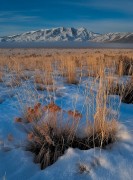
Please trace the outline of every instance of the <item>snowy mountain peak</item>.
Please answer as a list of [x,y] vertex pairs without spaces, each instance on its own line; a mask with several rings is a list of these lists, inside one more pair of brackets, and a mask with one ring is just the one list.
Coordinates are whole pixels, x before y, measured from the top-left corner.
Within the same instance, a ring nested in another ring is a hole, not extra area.
[[119,32],[113,33],[112,32],[98,36],[92,40],[95,42],[112,42],[127,43],[133,43],[133,33],[123,32]]
[[16,35],[11,36],[1,37],[0,40],[2,42],[32,42],[49,41],[85,41],[92,40],[95,36],[96,38],[97,34],[92,32],[87,31],[87,29],[82,27],[81,28],[77,28],[69,27],[71,28],[60,27],[56,27],[58,28],[45,29],[41,29],[36,31],[32,31]]
[[70,28],[62,27],[58,27],[56,28],[46,29],[42,29],[35,31],[31,31],[16,35],[10,36],[0,37],[0,42],[49,42],[68,41],[84,41],[103,42],[128,42],[132,43],[133,41],[133,33],[118,33],[120,32],[114,33],[100,34],[89,31],[85,28],[83,27],[79,28],[69,27]]

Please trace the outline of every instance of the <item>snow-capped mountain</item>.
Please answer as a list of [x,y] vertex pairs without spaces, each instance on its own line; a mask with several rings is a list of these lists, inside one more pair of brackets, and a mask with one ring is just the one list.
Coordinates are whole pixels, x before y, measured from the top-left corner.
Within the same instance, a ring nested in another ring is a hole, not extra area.
[[59,28],[43,29],[35,31],[32,31],[16,35],[10,36],[0,37],[0,42],[49,42],[68,41],[85,41],[102,42],[126,42],[133,43],[133,33],[111,33],[103,34],[95,33],[91,31],[89,31],[85,28],[73,28],[57,27]]
[[116,32],[118,33],[109,33],[98,36],[92,40],[95,42],[114,42],[129,43],[133,43],[133,33],[122,33]]
[[86,41],[91,40],[99,35],[96,33],[91,32],[84,28],[77,28],[79,29],[73,28],[68,28],[60,27],[58,28],[47,29],[43,29],[36,31],[32,31],[21,34],[16,35],[12,36],[8,36],[2,37],[0,39],[1,42],[31,42],[36,41],[34,42],[45,41],[79,41]]

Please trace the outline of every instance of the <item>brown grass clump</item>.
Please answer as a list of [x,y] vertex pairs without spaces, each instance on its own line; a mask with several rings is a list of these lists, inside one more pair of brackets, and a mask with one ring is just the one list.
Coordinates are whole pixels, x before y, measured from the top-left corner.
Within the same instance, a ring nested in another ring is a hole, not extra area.
[[[40,119],[42,115],[42,110],[41,105],[42,104],[38,103],[32,108],[30,107],[26,108],[25,113],[24,111],[24,116],[21,120],[24,122],[29,123],[35,122]],[[16,122],[20,122],[18,121],[20,120],[16,121]]]
[[89,131],[87,136],[83,138],[82,138],[78,136],[75,128],[71,128],[71,126],[66,126],[62,127],[62,128],[55,125],[55,123],[48,123],[50,122],[45,123],[41,123],[41,125],[37,125],[33,126],[33,131],[28,134],[28,139],[29,141],[26,149],[29,151],[33,152],[35,155],[34,162],[36,163],[40,163],[41,169],[43,169],[52,164],[58,159],[58,157],[62,156],[66,150],[70,147],[74,148],[78,148],[82,150],[86,150],[95,147],[103,147],[115,141],[116,139],[117,126],[115,121],[111,121],[113,122],[105,122],[102,126],[98,124],[93,127],[94,126],[91,126],[91,130],[95,130],[90,132],[90,127],[88,127]]
[[0,82],[3,82],[3,72],[0,72]]
[[[28,142],[25,150],[31,151],[34,155],[34,162],[40,164],[41,169],[43,169],[57,161],[58,158],[63,155],[66,150],[70,147],[74,148],[78,148],[82,150],[86,150],[95,147],[103,147],[116,140],[117,124],[116,120],[108,121],[101,120],[100,122],[96,115],[94,125],[93,123],[89,123],[86,128],[84,137],[79,136],[78,132],[79,126],[79,120],[83,116],[77,111],[68,111],[68,116],[73,117],[66,120],[62,118],[64,118],[63,113],[66,113],[62,109],[53,102],[52,102],[43,108],[39,102],[32,108],[27,108],[27,116],[25,116],[25,120],[27,117],[27,121],[22,122],[33,122],[31,127],[28,132],[27,137]],[[49,111],[49,115],[45,116],[45,111]],[[39,120],[43,117],[42,121],[38,123],[37,119]],[[22,119],[17,119],[16,122],[21,122]],[[41,109],[41,114],[39,113]]]
[[75,61],[71,60],[71,58],[68,58],[65,63],[67,64],[65,64],[66,72],[66,80],[67,78],[66,82],[69,84],[78,84],[77,76],[76,71],[76,66]]
[[88,61],[87,62],[88,72],[88,76],[93,77],[99,77],[99,66],[102,64],[99,64],[99,62],[95,56],[93,57],[89,57]]
[[61,108],[58,106],[53,102],[52,102],[46,106],[44,106],[44,110],[47,110],[51,112],[56,112],[61,111]]
[[129,104],[132,104],[133,102],[133,74],[131,78],[129,81],[128,81],[124,87],[124,89],[122,95],[122,102]]
[[36,84],[47,85],[53,85],[53,80],[52,76],[47,74],[48,75],[41,75],[37,74],[35,77],[35,82]]
[[[57,161],[58,158],[64,154],[64,153],[69,147],[74,148],[78,148],[82,150],[86,150],[95,147],[104,147],[110,143],[114,142],[116,139],[116,135],[118,126],[117,121],[114,120],[110,121],[104,120],[104,110],[97,110],[97,113],[95,115],[95,119],[94,123],[88,122],[86,128],[81,130],[84,131],[83,136],[79,135],[79,120],[81,120],[82,116],[78,111],[74,111],[70,110],[68,112],[64,112],[59,106],[57,106],[53,101],[46,106],[43,107],[39,102],[32,108],[28,107],[23,118],[16,118],[15,122],[31,123],[31,127],[27,131],[27,141],[26,150],[31,151],[34,155],[34,162],[40,164],[40,168],[43,169]],[[69,116],[63,116],[64,113]],[[48,113],[47,115],[46,110]]]
[[124,88],[123,85],[122,85],[118,83],[114,83],[116,84],[112,84],[108,89],[109,90],[107,90],[109,95],[117,95],[121,96],[122,93]]
[[40,75],[36,75],[35,78],[35,83],[40,84],[44,84],[44,80],[43,79]]
[[81,119],[82,118],[82,114],[75,110],[75,111],[70,110],[69,109],[68,114],[74,118],[80,118]]
[[50,86],[46,86],[42,84],[38,84],[34,87],[39,91],[44,91],[45,90],[49,92],[55,92],[57,89],[58,88],[52,85]]
[[100,122],[97,120],[96,119],[93,125],[89,127],[89,131],[92,132],[93,135],[89,138],[92,139],[94,141],[96,146],[98,147],[102,147],[106,146],[106,145],[116,141],[116,134],[118,130],[118,122],[115,120],[105,121],[101,120]]
[[15,122],[20,123],[22,122],[22,118],[15,118]]
[[118,61],[119,59],[118,63],[119,63],[116,70],[120,76],[125,75],[132,75],[133,71],[133,59],[127,56],[121,56],[123,55],[119,56]]
[[33,132],[29,132],[27,136],[28,140],[31,141],[32,141],[34,137],[34,133]]
[[118,83],[112,84],[113,85],[108,88],[108,94],[111,95],[109,94],[114,95],[119,95],[121,99],[121,100],[123,103],[132,104],[133,102],[133,75],[130,80],[126,83],[121,83],[123,84]]

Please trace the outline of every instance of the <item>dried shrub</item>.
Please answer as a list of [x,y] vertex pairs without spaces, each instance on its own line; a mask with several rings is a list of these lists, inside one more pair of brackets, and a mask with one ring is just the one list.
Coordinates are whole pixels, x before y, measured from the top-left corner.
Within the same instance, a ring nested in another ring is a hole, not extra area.
[[36,122],[41,118],[43,111],[42,110],[41,103],[36,103],[38,104],[35,104],[33,108],[31,107],[27,107],[24,112],[24,114],[22,118],[17,118],[16,117],[15,122],[19,122],[28,123]]
[[76,66],[75,62],[70,59],[69,58],[66,62],[66,76],[67,74],[66,78],[66,82],[69,84],[76,84],[74,85],[78,84],[77,76],[76,71]]
[[125,75],[132,75],[133,71],[133,59],[127,56],[121,56],[123,55],[119,56],[118,60],[118,64],[116,70],[116,74],[117,72],[120,76]]
[[0,72],[0,82],[3,82],[3,72]]
[[58,106],[53,102],[52,102],[46,106],[44,106],[44,110],[47,110],[51,112],[56,112],[61,111],[61,108]]
[[121,84],[117,83],[113,84],[112,85],[109,89],[108,87],[108,94],[111,95],[109,94],[114,95],[119,95],[121,99],[121,100],[123,103],[132,104],[133,102],[133,77],[125,84]]
[[124,88],[124,90],[122,94],[122,102],[129,104],[133,104],[133,75],[131,78],[126,84]]
[[[27,113],[25,117],[21,119],[17,119],[16,122],[32,123],[28,131],[27,138],[28,141],[26,146],[26,150],[34,153],[34,162],[40,164],[41,169],[43,169],[57,161],[58,158],[64,154],[64,153],[69,147],[74,148],[78,148],[82,150],[86,150],[95,147],[104,147],[110,143],[114,142],[116,140],[116,136],[118,124],[115,120],[109,121],[103,121],[103,119],[98,119],[104,116],[95,115],[95,119],[94,123],[88,123],[86,129],[82,129],[84,132],[84,136],[79,135],[79,122],[83,116],[78,111],[74,111],[70,110],[67,112],[65,112],[58,106],[53,102],[51,103],[43,107],[39,102],[32,108],[28,108],[26,112]],[[66,114],[64,117],[64,112]]]
[[122,85],[118,83],[114,83],[107,89],[107,93],[110,95],[121,95],[124,89],[123,85]]
[[57,122],[55,123],[41,123],[41,125],[37,125],[33,126],[33,130],[28,134],[28,139],[29,141],[26,150],[30,151],[35,154],[34,161],[35,163],[39,163],[41,168],[42,169],[43,169],[57,161],[58,157],[62,156],[66,150],[70,147],[74,148],[78,148],[82,150],[86,150],[95,147],[104,147],[110,143],[114,142],[116,139],[117,126],[115,121],[111,121],[113,122],[105,122],[102,126],[98,124],[96,125],[95,123],[95,127],[91,126],[91,134],[90,131],[90,127],[88,127],[89,131],[87,136],[83,138],[79,137],[76,131],[76,129],[70,126],[59,127],[57,126]]
[[35,74],[35,82],[36,84],[47,85],[53,85],[54,81],[53,83],[53,79],[51,75],[49,74],[50,75],[46,74],[48,75],[41,75],[37,74],[36,76]]
[[69,109],[68,114],[74,118],[82,118],[82,114],[75,110],[75,111],[70,110]]

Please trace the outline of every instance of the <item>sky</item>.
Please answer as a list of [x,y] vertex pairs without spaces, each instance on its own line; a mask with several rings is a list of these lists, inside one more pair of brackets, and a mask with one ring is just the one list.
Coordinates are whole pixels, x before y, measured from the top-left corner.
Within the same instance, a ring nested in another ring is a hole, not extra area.
[[133,0],[0,0],[0,36],[11,35],[33,30],[37,30],[41,29],[57,27],[76,27],[74,28],[84,27],[91,31],[100,33],[117,32],[133,32]]

